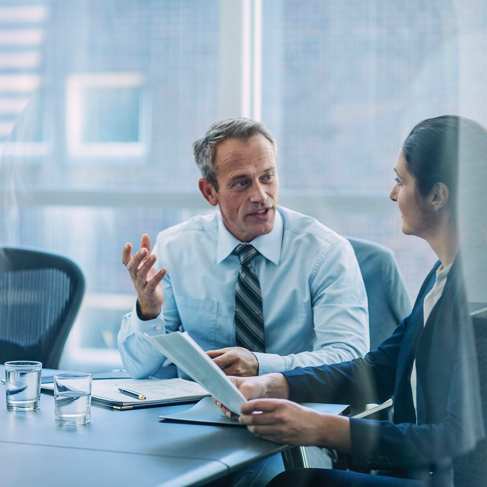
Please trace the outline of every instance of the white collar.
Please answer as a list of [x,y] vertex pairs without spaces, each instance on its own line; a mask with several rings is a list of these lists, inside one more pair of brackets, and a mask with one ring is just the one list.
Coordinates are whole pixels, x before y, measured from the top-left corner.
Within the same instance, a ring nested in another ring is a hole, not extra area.
[[[257,251],[267,259],[277,265],[279,264],[282,243],[283,229],[283,220],[278,208],[275,217],[274,226],[272,230],[269,234],[263,235],[256,238],[250,242]],[[224,224],[220,212],[218,215],[218,235],[217,258],[217,264],[219,264],[224,260],[232,253],[236,246],[243,243],[230,233]]]

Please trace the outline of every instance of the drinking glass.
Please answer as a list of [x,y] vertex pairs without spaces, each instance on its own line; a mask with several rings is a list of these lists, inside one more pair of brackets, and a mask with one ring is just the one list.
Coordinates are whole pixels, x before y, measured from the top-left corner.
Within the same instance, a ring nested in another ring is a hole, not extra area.
[[41,381],[42,363],[35,361],[11,361],[5,363],[5,375],[6,399],[7,409],[15,411],[33,411],[39,409],[40,405],[40,389]]
[[80,425],[89,423],[91,418],[91,396],[92,374],[86,373],[66,373],[54,375],[55,418],[56,423],[63,425]]

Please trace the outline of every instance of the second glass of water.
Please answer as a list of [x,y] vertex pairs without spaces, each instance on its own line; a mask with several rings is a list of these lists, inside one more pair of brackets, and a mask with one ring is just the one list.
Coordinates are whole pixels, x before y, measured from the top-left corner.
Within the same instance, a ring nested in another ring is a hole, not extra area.
[[55,422],[62,425],[80,425],[89,423],[91,418],[91,396],[92,374],[86,373],[66,373],[54,375],[54,382],[55,410]]

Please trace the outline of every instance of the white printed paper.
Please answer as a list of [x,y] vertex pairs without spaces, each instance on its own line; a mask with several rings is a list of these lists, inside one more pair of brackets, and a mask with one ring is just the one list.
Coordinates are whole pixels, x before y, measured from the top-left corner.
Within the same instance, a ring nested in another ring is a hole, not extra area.
[[187,332],[174,332],[168,334],[152,336],[145,334],[146,338],[159,350],[167,357],[220,402],[236,414],[240,414],[240,408],[247,401],[234,384],[190,336]]

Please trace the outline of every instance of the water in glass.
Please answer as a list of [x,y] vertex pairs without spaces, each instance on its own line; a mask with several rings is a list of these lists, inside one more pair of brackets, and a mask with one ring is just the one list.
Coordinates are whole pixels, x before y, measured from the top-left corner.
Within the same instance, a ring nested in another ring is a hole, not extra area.
[[59,424],[86,424],[90,422],[91,416],[91,396],[89,392],[70,390],[55,394],[55,421]]
[[32,370],[28,371],[16,370],[9,370],[6,366],[5,377],[7,409],[18,411],[29,411],[39,409],[40,399],[40,392],[41,370]]

